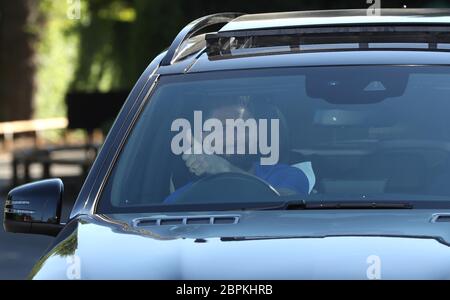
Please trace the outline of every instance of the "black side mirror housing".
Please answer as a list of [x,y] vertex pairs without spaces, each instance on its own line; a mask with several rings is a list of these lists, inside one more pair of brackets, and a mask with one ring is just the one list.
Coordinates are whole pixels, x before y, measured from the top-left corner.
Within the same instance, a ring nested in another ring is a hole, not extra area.
[[13,189],[8,194],[4,210],[4,229],[8,232],[37,234],[56,236],[64,226],[60,224],[61,218],[62,198],[64,189],[63,182],[59,179],[49,179],[23,185]]

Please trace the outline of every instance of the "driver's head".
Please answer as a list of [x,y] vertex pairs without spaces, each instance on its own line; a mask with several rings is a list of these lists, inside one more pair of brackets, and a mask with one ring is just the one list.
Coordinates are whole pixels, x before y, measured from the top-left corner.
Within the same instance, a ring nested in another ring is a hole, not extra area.
[[[227,159],[231,163],[236,166],[245,169],[250,168],[253,162],[256,160],[256,155],[249,155],[249,141],[257,141],[257,137],[250,137],[250,135],[257,134],[257,131],[247,130],[238,130],[234,127],[234,138],[227,137],[227,120],[233,120],[231,121],[241,120],[245,121],[256,118],[251,110],[247,105],[239,103],[233,103],[231,104],[219,105],[211,110],[208,116],[210,118],[218,119],[221,123],[223,128],[223,153],[221,156]],[[237,146],[243,143],[245,146],[245,154],[237,154]]]

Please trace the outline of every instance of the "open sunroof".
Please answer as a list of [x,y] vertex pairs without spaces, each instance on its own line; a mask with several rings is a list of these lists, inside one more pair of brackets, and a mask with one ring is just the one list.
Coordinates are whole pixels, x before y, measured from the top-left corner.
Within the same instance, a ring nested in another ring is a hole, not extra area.
[[319,27],[271,29],[227,32],[220,32],[206,35],[207,47],[207,52],[209,56],[217,59],[243,55],[257,55],[271,53],[307,51],[351,50],[410,49],[440,51],[450,51],[450,26],[436,25],[400,25],[390,24],[372,26],[368,25],[360,26]]

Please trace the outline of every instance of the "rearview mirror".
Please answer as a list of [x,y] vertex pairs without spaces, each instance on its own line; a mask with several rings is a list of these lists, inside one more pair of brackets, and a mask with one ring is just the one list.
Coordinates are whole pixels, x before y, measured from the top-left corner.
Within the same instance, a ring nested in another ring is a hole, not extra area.
[[55,236],[59,233],[63,226],[60,224],[63,189],[63,182],[59,179],[48,179],[20,186],[10,191],[5,202],[4,215],[4,229],[8,232],[37,234],[41,234]]

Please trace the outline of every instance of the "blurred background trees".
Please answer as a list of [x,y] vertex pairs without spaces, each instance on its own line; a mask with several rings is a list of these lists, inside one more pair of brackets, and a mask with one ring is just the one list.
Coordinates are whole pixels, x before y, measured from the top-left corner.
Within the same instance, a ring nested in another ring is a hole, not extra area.
[[38,33],[31,25],[39,26],[42,22],[39,13],[37,2],[32,0],[24,0],[22,1],[0,1],[0,106],[0,120],[23,119],[28,119],[31,115],[35,89],[36,55],[36,44]]
[[[318,0],[242,0],[238,1],[184,0],[80,0],[81,8],[81,19],[70,19],[67,15],[69,5],[77,0],[0,0],[0,121],[37,118],[64,116],[66,111],[64,97],[68,91],[94,91],[129,90],[152,58],[170,44],[173,38],[183,26],[195,18],[209,14],[226,11],[236,11],[250,13],[297,10],[351,8],[366,8],[370,5],[364,0],[336,0],[332,1]],[[420,1],[382,0],[381,7],[447,7],[447,2],[442,0]]]

